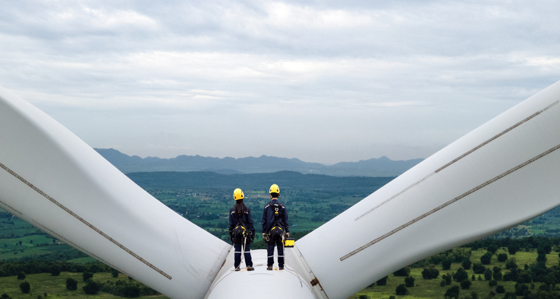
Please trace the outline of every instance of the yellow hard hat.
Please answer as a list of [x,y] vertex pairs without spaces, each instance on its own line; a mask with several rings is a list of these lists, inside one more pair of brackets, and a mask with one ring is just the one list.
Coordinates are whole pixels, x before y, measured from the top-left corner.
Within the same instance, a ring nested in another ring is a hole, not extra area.
[[243,191],[239,188],[238,188],[234,190],[233,195],[234,198],[237,202],[237,200],[241,200],[244,199],[244,195]]
[[279,186],[276,184],[272,184],[274,185],[271,185],[269,192],[269,193],[273,194],[271,193],[278,193],[279,195],[280,191]]

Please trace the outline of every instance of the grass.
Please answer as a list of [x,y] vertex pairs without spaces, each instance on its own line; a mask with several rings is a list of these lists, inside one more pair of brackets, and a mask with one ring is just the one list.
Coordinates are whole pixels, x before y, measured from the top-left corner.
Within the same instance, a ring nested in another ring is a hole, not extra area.
[[[35,298],[39,295],[43,296],[46,292],[49,299],[70,298],[121,298],[122,297],[100,292],[99,294],[93,295],[86,295],[82,288],[85,284],[82,279],[82,273],[78,273],[62,272],[60,276],[53,276],[50,274],[35,274],[27,275],[26,280],[17,280],[16,276],[0,278],[0,295],[5,293],[14,299],[26,299]],[[93,280],[103,282],[107,281],[128,280],[127,277],[121,274],[117,278],[113,278],[110,273],[95,273]],[[78,281],[78,289],[74,291],[67,290],[65,284],[67,278],[72,278]],[[28,281],[31,285],[31,290],[29,294],[23,294],[18,285],[24,281]],[[162,299],[169,298],[162,295],[157,296],[146,296],[138,298],[160,298]]]
[[[399,284],[404,284],[405,277],[397,277],[390,273],[386,286],[379,286],[367,287],[349,298],[356,299],[361,295],[366,295],[373,299],[386,299],[394,295],[397,299],[444,298],[444,294],[451,286],[456,285],[460,287],[459,283],[452,281],[451,285],[441,287],[442,275],[447,274],[453,274],[461,267],[461,263],[453,263],[450,270],[442,270],[441,263],[435,267],[440,271],[440,275],[435,279],[427,280],[423,279],[422,274],[423,268],[412,268],[410,275],[415,278],[415,287],[408,287],[409,295],[397,296],[395,292],[396,288]],[[489,297],[490,290],[495,292],[495,287],[490,287],[483,274],[475,274],[475,278],[469,290],[460,289],[460,297],[464,296],[472,292],[476,292],[480,298],[485,298]],[[508,258],[515,258],[518,265],[522,270],[525,264],[530,265],[536,262],[537,254],[536,250],[518,252],[514,255],[508,255]],[[494,265],[502,268],[502,274],[506,273],[505,262],[498,262],[497,258],[497,254],[502,253],[507,253],[507,248],[500,248],[492,258],[490,265],[485,265],[486,268],[493,269]],[[547,254],[547,259],[546,263],[547,267],[558,265],[559,260],[558,253],[554,252]],[[498,281],[498,285],[504,286],[506,292],[514,292],[516,281]],[[470,260],[474,263],[480,262],[480,257],[487,251],[483,249],[472,251]],[[467,270],[470,279],[474,272],[471,270]],[[503,294],[497,294],[495,298],[502,298]],[[535,283],[535,289],[538,289],[540,283]],[[479,275],[482,280],[478,280]]]

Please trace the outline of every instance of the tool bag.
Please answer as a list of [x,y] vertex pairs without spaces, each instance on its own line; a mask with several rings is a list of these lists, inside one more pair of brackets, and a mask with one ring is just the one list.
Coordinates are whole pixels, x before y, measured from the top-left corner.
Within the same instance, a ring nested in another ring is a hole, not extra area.
[[284,241],[284,247],[287,248],[293,248],[295,244],[295,242],[294,238],[286,238]]

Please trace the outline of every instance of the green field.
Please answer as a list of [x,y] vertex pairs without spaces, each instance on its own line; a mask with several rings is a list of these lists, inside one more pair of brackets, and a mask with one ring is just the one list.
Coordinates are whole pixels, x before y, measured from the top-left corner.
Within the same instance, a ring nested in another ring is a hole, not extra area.
[[[6,277],[0,277],[0,295],[5,293],[14,299],[25,298],[25,299],[36,298],[40,295],[44,298],[44,294],[47,293],[47,298],[55,299],[60,298],[123,298],[103,292],[95,295],[86,295],[82,288],[85,284],[82,278],[82,273],[75,273],[63,272],[58,276],[54,276],[45,273],[41,274],[35,274],[27,275],[26,280],[18,280],[16,276]],[[114,283],[120,280],[128,281],[127,277],[120,274],[118,278],[113,278],[110,273],[95,273],[93,280],[105,282],[109,281]],[[67,278],[72,278],[78,281],[78,289],[74,291],[67,290],[65,284]],[[31,290],[29,294],[23,294],[18,286],[24,281],[30,282]],[[135,297],[138,298],[160,298],[162,299],[169,298],[162,295],[153,295],[151,296]]]
[[[366,298],[382,298],[386,299],[392,296],[401,299],[438,298],[445,298],[444,295],[447,290],[454,285],[460,286],[458,282],[453,281],[450,285],[440,286],[442,279],[442,275],[447,274],[453,275],[461,266],[461,263],[452,263],[450,270],[443,270],[441,264],[434,266],[441,272],[437,279],[424,279],[422,275],[423,268],[411,268],[410,275],[415,278],[414,287],[408,287],[409,294],[405,295],[397,296],[395,291],[398,285],[404,284],[405,277],[400,277],[390,274],[386,286],[373,285],[362,290],[351,297],[353,299],[358,299],[362,296],[369,296]],[[467,271],[468,276],[472,283],[469,289],[464,290],[460,289],[460,297],[466,296],[473,292],[477,293],[478,298],[490,298],[490,292],[496,292],[496,287],[489,287],[489,281],[485,280],[483,274],[475,274],[472,269]],[[514,255],[509,255],[509,258],[514,258],[518,266],[523,269],[524,265],[529,266],[536,263],[537,251],[534,249],[524,252],[518,252]],[[490,264],[484,267],[491,269],[496,266],[502,268],[502,275],[507,272],[505,266],[506,262],[499,262],[496,256],[501,253],[507,253],[507,248],[500,248],[492,258]],[[558,252],[552,252],[546,255],[547,259],[546,264],[547,267],[558,267],[559,263],[559,259]],[[507,281],[499,280],[498,285],[504,286],[506,292],[515,292],[516,281]],[[487,251],[484,249],[473,250],[470,259],[473,263],[480,262],[480,257]],[[542,283],[540,282],[534,282],[531,291],[536,292]],[[496,294],[494,298],[502,298],[504,294]],[[472,275],[476,277],[472,282]],[[556,297],[545,297],[548,298],[558,298]],[[460,248],[463,249],[471,249],[469,248]]]
[[[269,201],[268,188],[272,183],[279,183],[281,190],[281,201],[286,205],[289,214],[290,231],[297,239],[331,219],[393,179],[391,178],[343,178],[285,172],[270,174],[238,175],[222,175],[208,172],[196,173],[145,173],[127,174],[139,185],[174,211],[218,237],[229,242],[228,229],[228,211],[234,204],[232,193],[235,188],[240,187],[245,191],[245,203],[252,211],[254,223],[257,234],[253,249],[264,248],[264,243],[260,235],[262,210]],[[91,258],[6,212],[0,209],[0,266],[4,263],[39,260],[53,262],[60,261],[81,264],[93,263],[95,259]],[[497,234],[489,238],[501,240],[506,238],[517,239],[533,236],[554,237],[560,236],[560,210],[555,209],[525,223]],[[461,263],[453,263],[450,270],[442,270],[442,263],[436,263],[435,268],[441,270],[438,279],[428,280],[422,278],[423,268],[416,264],[412,266],[410,275],[415,278],[415,286],[408,288],[409,294],[398,298],[441,298],[450,286],[440,287],[442,275],[456,272]],[[63,272],[58,278],[49,274],[31,274],[26,278],[32,285],[33,298],[48,292],[50,298],[66,297],[79,298],[85,295],[80,287],[74,292],[66,291],[64,284],[66,278],[82,274]],[[404,282],[404,277],[397,277],[391,274],[386,287],[377,285],[364,289],[352,297],[387,298],[395,295],[395,287]],[[19,294],[19,281],[12,277],[0,277],[0,294],[9,291],[12,298],[31,297]],[[488,287],[488,281],[480,281],[477,274],[470,290],[461,290],[461,297],[473,291],[481,298],[487,298],[496,287]],[[514,255],[520,268],[536,263],[536,247],[529,247]],[[547,255],[547,267],[558,267],[558,254],[553,252]],[[476,249],[471,252],[470,260],[474,263],[478,262],[486,250]],[[499,281],[509,293],[514,290],[515,282]],[[96,274],[94,279],[113,280],[109,272]],[[491,266],[502,265],[494,255]],[[103,292],[94,297],[117,297]],[[538,289],[541,283],[537,282],[534,287]],[[557,281],[560,286],[560,270]],[[496,253],[500,253],[507,249],[501,249]],[[496,294],[501,299],[504,294]],[[472,275],[473,270],[466,270]]]
[[[82,289],[85,284],[82,280],[82,273],[62,272],[60,276],[53,276],[47,273],[27,275],[26,280],[18,280],[16,276],[0,277],[0,295],[5,293],[14,298],[35,298],[39,295],[44,296],[46,292],[49,298],[115,298],[119,297],[104,292],[94,295],[86,295]],[[452,263],[449,270],[443,270],[441,263],[434,265],[439,271],[439,276],[434,279],[423,279],[421,272],[427,267],[426,263],[430,258],[411,266],[409,276],[415,278],[414,287],[408,287],[409,294],[402,296],[397,296],[394,291],[398,285],[404,283],[405,277],[400,277],[390,274],[386,286],[373,285],[364,289],[349,298],[355,299],[372,298],[387,298],[394,296],[399,299],[426,298],[444,298],[445,291],[454,285],[460,285],[453,280],[450,285],[440,286],[443,275],[452,275],[461,267],[461,263]],[[460,297],[465,298],[474,291],[479,298],[490,298],[490,293],[496,291],[496,287],[490,287],[484,278],[484,274],[475,274],[471,268],[466,272],[473,285],[468,289],[460,291]],[[508,261],[513,258],[520,269],[533,267],[536,263],[537,253],[536,249],[523,249],[512,255],[508,254]],[[479,249],[473,250],[467,247],[460,247],[439,255],[446,256],[467,252],[470,260],[474,263],[479,262],[486,249]],[[500,272],[504,274],[508,271],[505,266],[507,261],[499,262],[497,258],[498,254],[507,253],[507,248],[499,248],[493,256],[489,265],[484,265],[488,270],[496,266],[501,268]],[[94,273],[93,280],[105,283],[130,280],[121,274],[116,279],[109,273]],[[558,253],[554,251],[546,255],[547,260],[545,264],[549,271],[558,271],[559,260]],[[505,281],[501,279],[497,283],[505,288],[505,292],[515,292],[516,281]],[[66,290],[65,283],[67,278],[72,278],[78,281],[78,290],[72,291]],[[24,281],[28,281],[31,285],[31,294],[22,294],[19,288],[19,284]],[[535,282],[526,284],[531,291],[536,293],[543,282]],[[139,297],[142,298],[168,298],[161,295]],[[496,294],[496,298],[502,298],[504,294]],[[552,296],[538,298],[558,298]],[[476,277],[472,282],[472,275]]]

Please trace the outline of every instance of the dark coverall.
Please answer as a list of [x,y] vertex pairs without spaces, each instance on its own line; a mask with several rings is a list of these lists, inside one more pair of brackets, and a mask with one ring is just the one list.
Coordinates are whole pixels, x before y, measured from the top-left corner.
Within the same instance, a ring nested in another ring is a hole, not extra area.
[[[274,199],[268,204],[264,207],[262,219],[262,232],[268,234],[275,222],[274,209],[274,204],[280,204],[278,222],[283,229],[285,233],[289,233],[288,215],[285,206],[276,199]],[[267,249],[267,253],[268,257],[267,266],[272,266],[274,263],[274,247],[277,246],[278,254],[278,267],[284,267],[284,254],[283,250],[284,248],[282,242],[283,241],[281,237],[273,238],[269,239]]]
[[[250,250],[251,243],[253,239],[255,234],[255,230],[250,209],[248,211],[241,215],[241,220],[245,225],[247,230],[251,232],[251,238],[247,238],[246,243],[240,242],[234,243],[234,267],[236,268],[240,265],[241,261],[241,248],[244,244],[244,252],[245,262],[247,267],[252,267],[253,265]],[[231,207],[229,217],[229,229],[230,235],[235,227],[239,222],[240,219],[239,214],[235,213],[235,209]]]

